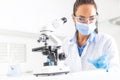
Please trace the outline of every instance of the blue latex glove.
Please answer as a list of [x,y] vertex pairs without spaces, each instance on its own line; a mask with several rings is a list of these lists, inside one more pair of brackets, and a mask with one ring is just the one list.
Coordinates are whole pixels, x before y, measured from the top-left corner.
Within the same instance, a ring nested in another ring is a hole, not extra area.
[[101,68],[106,70],[107,73],[109,68],[108,56],[109,55],[105,54],[99,57],[99,58],[94,60],[88,59],[88,62],[93,64],[96,68]]

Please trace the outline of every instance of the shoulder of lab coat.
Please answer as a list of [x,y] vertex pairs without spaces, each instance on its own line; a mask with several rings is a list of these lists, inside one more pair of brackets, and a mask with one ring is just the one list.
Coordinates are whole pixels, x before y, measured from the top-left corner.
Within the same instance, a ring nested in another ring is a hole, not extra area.
[[97,37],[98,40],[97,41],[101,42],[105,42],[104,45],[104,50],[107,50],[105,51],[107,55],[109,53],[111,56],[111,62],[118,63],[119,65],[119,57],[118,48],[116,42],[114,38],[108,34],[104,33],[100,33],[99,35],[98,33],[98,39]]
[[73,37],[74,36],[70,36],[66,37],[63,41],[62,46],[63,51],[67,53],[65,53],[66,57],[69,55],[68,52],[70,47],[76,44],[73,42],[71,42],[71,40]]
[[[99,47],[100,44],[103,44],[104,45],[104,49],[109,48],[109,47],[114,49],[116,52],[114,53],[118,53],[117,48],[116,42],[115,41],[113,37],[105,33],[103,33],[99,32],[96,36],[96,45],[97,43]],[[62,46],[64,51],[67,52],[68,52],[69,47],[73,47],[73,45],[77,44],[73,41],[70,40],[73,39],[73,36],[68,36],[70,37],[66,37],[63,41],[63,42]],[[67,53],[66,55],[68,55]],[[113,46],[114,46],[114,47],[113,48]]]

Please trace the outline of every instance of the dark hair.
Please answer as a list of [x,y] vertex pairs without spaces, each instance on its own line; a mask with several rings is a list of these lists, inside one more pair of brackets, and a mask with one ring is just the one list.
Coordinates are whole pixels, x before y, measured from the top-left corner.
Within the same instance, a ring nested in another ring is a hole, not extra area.
[[[89,4],[94,5],[94,6],[96,10],[96,15],[98,15],[97,8],[97,6],[94,0],[76,0],[73,7],[73,15],[76,16],[75,13],[80,5],[87,4]],[[97,28],[95,30],[96,33],[98,33],[98,21],[96,21],[96,26]]]
[[75,4],[74,2],[73,10],[73,14],[75,17],[75,13],[80,5],[86,4],[90,4],[94,5],[94,6],[97,11],[97,7],[96,4],[94,0],[76,0]]

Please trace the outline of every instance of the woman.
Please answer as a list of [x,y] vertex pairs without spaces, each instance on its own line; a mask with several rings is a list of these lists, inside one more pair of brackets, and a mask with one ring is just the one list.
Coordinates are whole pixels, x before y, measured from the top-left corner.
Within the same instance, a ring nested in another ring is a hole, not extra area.
[[114,69],[115,65],[118,64],[119,64],[118,53],[116,45],[114,39],[110,36],[104,33],[98,33],[97,26],[97,18],[98,16],[96,2],[95,4],[94,0],[76,0],[76,3],[75,1],[73,9],[73,13],[72,17],[75,25],[76,31],[75,35],[72,37],[68,37],[70,38],[65,39],[64,43],[63,48],[64,51],[66,56],[65,65],[69,66],[71,72],[76,72],[90,70],[101,69],[105,69],[107,71]]

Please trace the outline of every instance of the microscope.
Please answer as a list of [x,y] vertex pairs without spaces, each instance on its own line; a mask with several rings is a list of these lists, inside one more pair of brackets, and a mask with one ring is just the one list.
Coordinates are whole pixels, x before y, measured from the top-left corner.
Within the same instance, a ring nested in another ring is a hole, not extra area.
[[[47,61],[43,63],[43,67],[44,66],[41,72],[37,72],[33,74],[37,76],[40,75],[52,75],[64,73],[66,74],[69,73],[69,68],[64,66],[59,66],[59,61],[65,60],[66,57],[65,56],[64,52],[59,52],[59,51],[61,48],[61,42],[56,36],[52,34],[53,31],[52,30],[48,30],[45,28],[39,32],[41,33],[39,39],[37,40],[40,44],[41,41],[44,45],[40,47],[34,48],[31,50],[34,52],[40,52],[43,54],[41,55],[47,56]],[[67,22],[67,19],[64,17],[60,19],[53,22],[52,26],[58,27],[58,21],[59,23],[61,22],[63,24]],[[55,44],[53,45],[49,45],[48,41],[50,41],[50,40]]]
[[47,62],[44,63],[44,66],[53,66],[57,65],[58,58],[60,60],[64,60],[65,58],[65,54],[63,53],[58,54],[58,48],[59,50],[61,46],[54,46],[48,45],[47,41],[50,39],[48,35],[44,34],[41,34],[41,36],[38,41],[39,42],[43,42],[44,44],[44,46],[36,48],[33,48],[32,51],[37,51],[42,52],[43,55],[47,56]]

